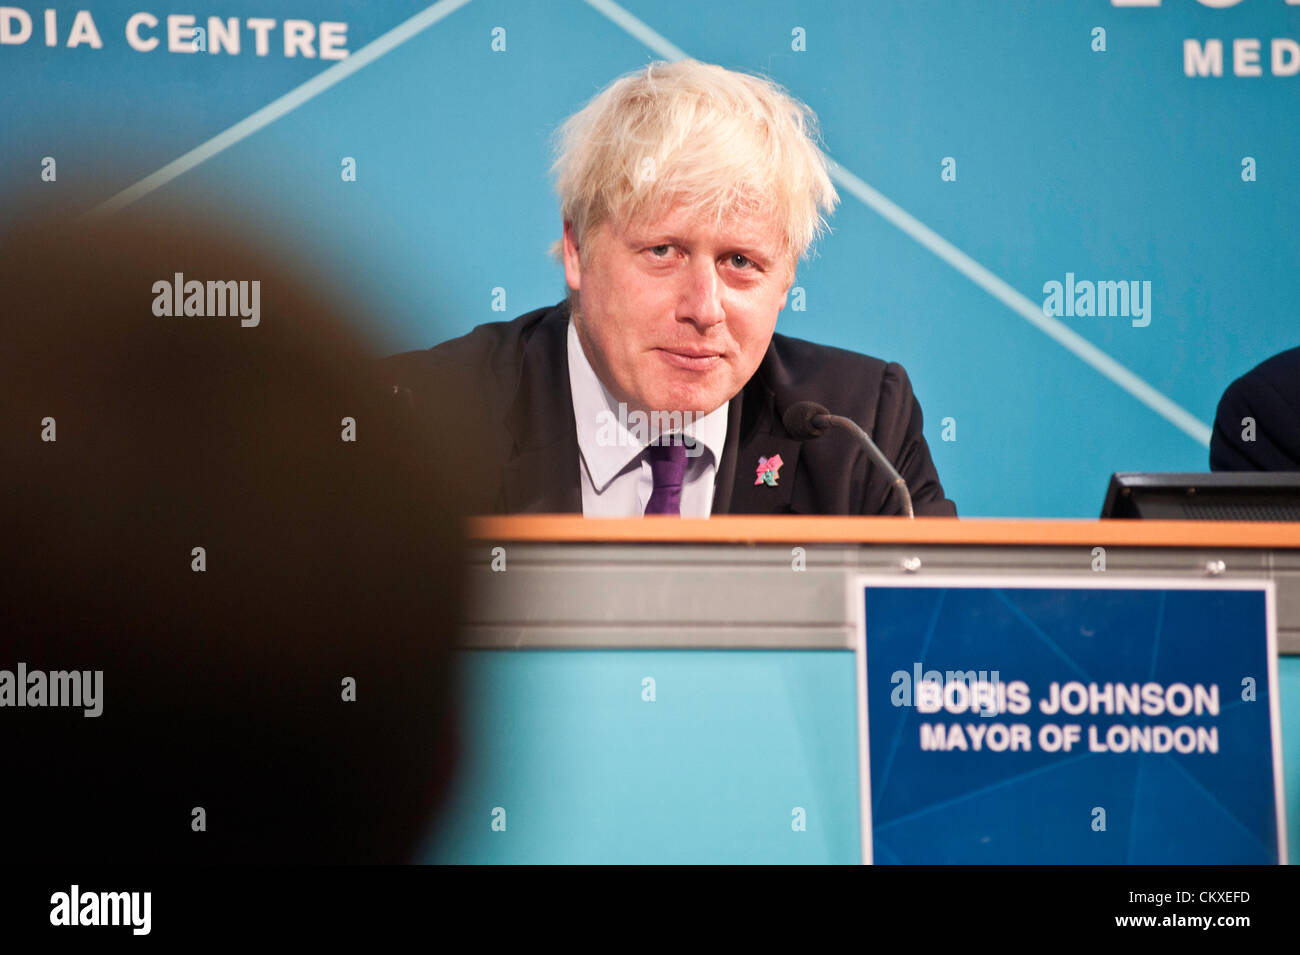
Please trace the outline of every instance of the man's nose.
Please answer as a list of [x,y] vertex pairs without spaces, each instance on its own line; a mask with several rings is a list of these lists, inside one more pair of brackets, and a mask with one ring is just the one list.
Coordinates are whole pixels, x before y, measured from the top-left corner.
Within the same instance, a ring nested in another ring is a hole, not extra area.
[[692,261],[684,274],[677,317],[686,319],[701,327],[708,327],[722,322],[726,316],[721,302],[724,287],[714,262],[707,260]]

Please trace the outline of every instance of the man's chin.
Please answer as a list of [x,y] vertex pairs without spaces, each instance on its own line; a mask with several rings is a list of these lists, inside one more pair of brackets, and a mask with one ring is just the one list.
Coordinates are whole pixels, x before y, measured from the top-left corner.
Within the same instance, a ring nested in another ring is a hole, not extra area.
[[695,392],[676,392],[676,393],[654,396],[655,400],[645,406],[656,411],[690,413],[695,416],[703,416],[717,409],[729,400],[729,396],[723,396],[716,393],[702,394]]

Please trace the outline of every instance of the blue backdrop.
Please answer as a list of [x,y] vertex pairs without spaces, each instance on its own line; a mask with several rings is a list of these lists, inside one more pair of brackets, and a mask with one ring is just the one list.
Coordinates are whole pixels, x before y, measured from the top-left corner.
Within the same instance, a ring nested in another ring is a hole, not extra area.
[[[1281,0],[1246,0],[1224,10],[1185,0],[1133,7],[1120,0],[888,0],[794,4],[758,1],[469,0],[455,3],[227,0],[217,8],[148,7],[135,0],[88,5],[18,3],[0,25],[0,191],[4,219],[93,181],[108,209],[147,213],[152,204],[180,196],[239,214],[269,243],[298,252],[309,268],[346,285],[389,350],[422,347],[563,298],[563,273],[545,252],[561,228],[548,177],[550,132],[612,78],[655,58],[683,55],[771,75],[818,111],[843,200],[815,257],[798,270],[807,310],[782,312],[778,331],[902,362],[914,380],[940,476],[963,515],[1095,516],[1111,470],[1206,470],[1213,408],[1228,382],[1268,356],[1299,343],[1295,225],[1300,216],[1295,101],[1300,63],[1300,8]],[[1125,317],[1044,316],[1045,284],[1077,280],[1151,282],[1149,325]],[[191,14],[202,27],[212,13],[236,21],[241,51],[171,52],[168,16]],[[322,59],[322,22],[343,24],[345,59]],[[264,19],[265,55],[258,55],[250,19]],[[1213,74],[1213,39],[1222,44],[1221,76]],[[286,54],[286,33],[311,40]],[[355,160],[355,182],[341,175],[345,157]]]

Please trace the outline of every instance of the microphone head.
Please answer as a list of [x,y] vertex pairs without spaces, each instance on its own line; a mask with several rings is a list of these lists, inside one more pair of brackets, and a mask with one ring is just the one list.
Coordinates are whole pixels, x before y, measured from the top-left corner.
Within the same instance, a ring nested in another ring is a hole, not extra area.
[[782,417],[784,427],[795,439],[804,440],[819,436],[828,430],[829,424],[817,423],[818,416],[829,415],[829,410],[814,402],[805,400],[796,402],[787,408]]

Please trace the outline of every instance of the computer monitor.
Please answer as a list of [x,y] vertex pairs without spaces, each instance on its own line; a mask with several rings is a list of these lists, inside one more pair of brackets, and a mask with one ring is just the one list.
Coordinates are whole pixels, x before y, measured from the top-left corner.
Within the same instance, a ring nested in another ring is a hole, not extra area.
[[1177,520],[1300,521],[1300,472],[1217,472],[1213,473],[1114,473],[1111,478],[1100,517]]

